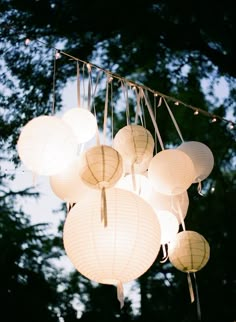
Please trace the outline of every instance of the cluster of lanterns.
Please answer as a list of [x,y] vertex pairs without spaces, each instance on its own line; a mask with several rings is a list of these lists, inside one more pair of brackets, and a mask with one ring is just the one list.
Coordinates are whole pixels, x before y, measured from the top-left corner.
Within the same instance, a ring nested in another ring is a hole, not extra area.
[[81,154],[79,148],[99,133],[95,116],[87,109],[80,107],[68,110],[62,117],[50,116],[40,116],[33,119],[24,126],[19,137],[17,147],[19,156],[24,165],[35,174],[48,176],[52,190],[61,200],[69,205],[68,212],[64,225],[63,238],[66,253],[77,270],[87,278],[99,283],[117,285],[119,302],[123,303],[122,284],[136,279],[149,269],[156,259],[162,245],[167,245],[169,260],[176,268],[184,272],[196,272],[206,265],[210,252],[208,243],[204,237],[195,231],[184,230],[179,232],[180,225],[184,226],[184,219],[187,213],[189,202],[187,190],[193,183],[199,183],[211,173],[214,163],[212,152],[205,144],[196,141],[184,142],[177,148],[166,149],[154,155],[154,140],[151,134],[145,127],[136,124],[123,126],[115,135],[112,146],[99,144],[86,148]]

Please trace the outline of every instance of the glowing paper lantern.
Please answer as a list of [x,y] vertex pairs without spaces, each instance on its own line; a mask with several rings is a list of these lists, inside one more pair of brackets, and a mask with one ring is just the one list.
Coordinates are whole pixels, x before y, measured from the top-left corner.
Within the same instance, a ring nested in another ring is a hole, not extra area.
[[166,244],[173,240],[178,232],[179,228],[179,223],[177,219],[172,213],[163,211],[160,212],[155,209],[154,209],[156,213],[160,224],[161,230],[161,244]]
[[97,129],[97,122],[95,116],[88,110],[84,108],[80,108],[78,107],[69,110],[63,114],[62,118],[72,129],[77,139],[78,143],[84,143],[88,141],[94,137],[96,133]]
[[198,271],[204,267],[209,260],[210,252],[210,248],[208,243],[204,237],[200,234],[194,231],[182,231],[176,235],[176,238],[170,242],[168,250],[169,259],[173,266],[179,270],[185,272],[189,272],[189,273]]
[[71,130],[67,124],[60,119],[54,116],[48,116],[44,115],[33,119],[26,124],[23,128],[18,139],[17,148],[20,159],[27,168],[36,174],[41,175],[53,175],[65,169],[76,157],[77,146],[77,142],[72,130]]
[[142,126],[138,125],[127,125],[118,131],[114,138],[114,147],[122,156],[125,164],[125,168],[128,173],[132,172],[132,167],[135,173],[140,173],[145,171],[148,167],[150,161],[153,155],[154,146],[154,142],[153,138],[151,134],[147,129]]
[[184,192],[180,194],[171,196],[159,193],[153,189],[152,190],[150,194],[149,192],[147,199],[146,199],[153,208],[160,213],[164,211],[165,213],[167,212],[173,214],[177,219],[179,223],[186,217],[188,208],[189,206],[189,200],[187,191]]
[[91,148],[84,153],[81,160],[81,169],[80,174],[83,182],[92,188],[100,189],[105,188],[110,188],[115,185],[118,180],[123,176],[123,165],[122,158],[118,152],[113,148],[109,146],[105,145],[100,145]]
[[[120,179],[117,183],[115,187],[123,189],[136,193],[145,199],[147,199],[150,194],[152,190],[152,188],[148,179],[146,176],[139,174],[135,174],[135,178],[133,178],[133,175],[129,174]],[[134,182],[135,179],[135,184]]]
[[169,150],[164,150],[156,154],[152,159],[149,165],[148,173],[148,177],[153,186],[155,190],[161,193],[169,195],[173,195],[180,194],[187,190],[193,182],[195,173],[194,166],[192,161],[188,155],[181,151],[176,149],[167,149]]
[[87,193],[90,193],[91,189],[85,184],[83,182],[80,176],[80,162],[81,162],[80,158],[74,161],[69,167],[62,172],[53,176],[50,176],[50,185],[54,194],[64,201],[70,203],[75,203],[84,198]]
[[160,226],[155,213],[149,204],[137,195],[126,190],[115,188],[107,190],[107,200],[108,226],[104,227],[100,220],[98,213],[101,206],[100,193],[92,189],[91,194],[73,207],[68,214],[65,222],[63,236],[65,250],[69,258],[78,271],[89,279],[99,283],[116,285],[128,282],[137,278],[147,271],[156,258],[160,248]]
[[195,183],[203,180],[208,177],[212,170],[214,165],[214,157],[210,149],[204,144],[200,142],[194,141],[190,141],[188,142],[184,142],[177,148],[180,150],[184,152],[192,159],[195,169],[195,174],[194,181]]

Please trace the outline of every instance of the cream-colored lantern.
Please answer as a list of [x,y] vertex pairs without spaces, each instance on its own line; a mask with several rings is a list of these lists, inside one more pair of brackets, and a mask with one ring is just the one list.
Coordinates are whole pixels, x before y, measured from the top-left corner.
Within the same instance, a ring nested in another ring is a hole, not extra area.
[[155,209],[154,209],[156,213],[160,224],[161,230],[161,245],[166,244],[168,243],[175,238],[177,233],[178,233],[179,227],[179,223],[176,217],[171,213],[167,211],[159,211]]
[[63,114],[62,118],[72,129],[77,139],[78,143],[84,143],[90,140],[96,135],[97,129],[97,122],[95,116],[88,110],[84,108],[78,107],[77,108],[73,108],[68,110],[68,111]]
[[89,149],[82,155],[81,162],[81,166],[80,175],[83,182],[92,188],[98,189],[109,188],[113,187],[123,175],[123,165],[122,158],[118,151],[111,147],[106,145],[99,145]]
[[171,196],[160,193],[152,189],[151,193],[148,194],[146,199],[153,208],[160,213],[164,211],[165,213],[167,212],[173,214],[177,219],[179,224],[181,224],[185,217],[186,217],[189,205],[189,199],[187,191],[184,191],[183,193],[176,195]]
[[86,194],[90,193],[91,189],[83,182],[80,176],[80,172],[81,160],[82,159],[78,158],[67,168],[63,171],[53,176],[50,176],[49,180],[51,188],[55,195],[57,196],[62,200],[68,203],[72,204],[77,202],[84,198]]
[[190,141],[188,142],[184,142],[177,148],[187,154],[192,160],[195,168],[195,173],[194,182],[196,183],[203,180],[208,177],[212,170],[214,165],[214,157],[211,151],[208,146],[200,142],[194,141]]
[[153,138],[151,134],[147,129],[140,125],[127,125],[119,130],[115,136],[113,144],[115,149],[121,154],[124,162],[126,171],[129,173],[135,172],[136,173],[141,173],[147,170],[150,161],[153,155],[154,146],[154,142]]
[[191,159],[188,155],[181,151],[176,149],[167,149],[169,150],[164,150],[156,154],[152,159],[149,165],[148,172],[148,177],[155,190],[163,194],[170,195],[175,195],[180,194],[187,190],[193,182],[195,173],[194,167],[193,163]]
[[20,134],[17,144],[17,148],[19,156],[24,165],[35,174],[48,176],[53,175],[62,171],[71,164],[76,157],[77,149],[77,142],[73,132],[65,122],[57,117],[53,116],[42,115],[31,120],[24,126]]
[[203,268],[207,263],[209,259],[210,255],[210,248],[208,243],[204,237],[200,234],[194,231],[182,231],[176,235],[176,238],[170,242],[168,250],[169,259],[173,266],[177,268],[178,270],[189,273],[196,272]]
[[68,214],[64,225],[63,238],[66,253],[73,264],[79,272],[89,279],[96,282],[106,284],[118,285],[128,282],[137,278],[147,271],[157,257],[160,247],[160,226],[156,215],[151,206],[136,194],[126,190],[115,188],[107,190],[107,213],[109,225],[106,228],[101,222],[98,215],[101,204],[100,194],[95,190],[91,190],[91,194],[73,207]]

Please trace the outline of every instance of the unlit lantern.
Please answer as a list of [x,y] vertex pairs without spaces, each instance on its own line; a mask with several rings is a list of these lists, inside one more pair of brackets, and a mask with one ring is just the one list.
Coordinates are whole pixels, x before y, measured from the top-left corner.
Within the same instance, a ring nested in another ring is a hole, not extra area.
[[203,180],[208,177],[212,170],[214,165],[214,158],[212,153],[208,146],[200,142],[194,141],[190,141],[188,142],[184,142],[177,148],[180,150],[184,152],[192,159],[194,166],[195,170],[195,174],[194,181],[196,183]]
[[182,231],[176,235],[176,238],[170,242],[168,250],[169,259],[173,266],[179,270],[185,272],[196,272],[203,268],[209,260],[210,252],[210,248],[208,243],[204,237],[200,234],[194,231]]
[[194,166],[192,161],[188,155],[181,151],[176,149],[167,149],[169,150],[164,150],[156,154],[152,159],[149,165],[148,172],[148,177],[153,186],[155,190],[161,193],[169,195],[174,195],[182,193],[188,189],[193,182],[194,178]]

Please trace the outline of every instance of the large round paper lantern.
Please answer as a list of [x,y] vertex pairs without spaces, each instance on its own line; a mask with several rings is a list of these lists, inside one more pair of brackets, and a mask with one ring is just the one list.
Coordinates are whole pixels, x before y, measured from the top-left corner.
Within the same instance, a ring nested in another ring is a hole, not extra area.
[[66,253],[73,264],[79,272],[89,279],[98,283],[118,285],[120,283],[125,283],[137,278],[147,271],[157,257],[160,247],[160,226],[155,213],[149,204],[136,194],[126,190],[115,188],[107,190],[107,206],[108,226],[104,227],[100,220],[99,211],[101,204],[100,194],[96,190],[92,190],[91,194],[73,207],[68,214],[65,222],[63,234],[64,245]]
[[193,163],[191,159],[188,155],[181,151],[176,149],[167,149],[169,150],[164,150],[156,154],[152,159],[149,165],[148,172],[148,177],[153,186],[155,190],[161,193],[169,195],[173,195],[180,194],[187,190],[193,182],[195,173],[194,167]]
[[146,199],[153,208],[160,213],[163,212],[168,212],[174,215],[177,219],[179,223],[180,225],[182,221],[185,217],[186,217],[189,205],[189,199],[187,191],[184,191],[183,193],[176,195],[171,196],[160,193],[152,189],[152,191],[148,194]]
[[134,169],[134,172],[139,173],[144,172],[148,167],[150,161],[153,155],[154,146],[154,142],[153,138],[151,134],[147,129],[142,126],[138,125],[127,125],[119,130],[115,136],[113,144],[115,149],[122,155],[125,166],[126,172],[131,173]]
[[19,156],[24,165],[35,174],[42,175],[53,175],[65,169],[76,158],[77,148],[77,142],[73,132],[67,124],[57,117],[44,115],[30,120],[23,128],[18,139],[17,148]]
[[91,189],[83,182],[80,176],[80,163],[82,159],[78,158],[67,168],[63,171],[58,174],[54,175],[49,178],[51,188],[55,195],[64,201],[72,204],[77,202],[84,198],[86,194],[90,193]]
[[100,145],[91,148],[86,151],[83,155],[81,159],[81,168],[80,175],[84,183],[92,188],[99,189],[106,188],[110,188],[115,185],[118,180],[123,176],[123,165],[122,158],[118,151],[111,147],[106,145]]
[[180,150],[184,152],[192,159],[195,169],[195,173],[194,182],[196,183],[203,180],[208,177],[212,170],[214,165],[214,157],[211,151],[208,146],[200,142],[194,141],[190,141],[188,142],[184,142],[177,148]]
[[168,250],[169,259],[173,266],[179,270],[185,272],[189,272],[189,273],[198,271],[204,267],[207,263],[209,259],[210,253],[210,248],[208,243],[204,237],[200,234],[194,231],[182,231],[176,235],[176,238],[170,242]]
[[63,114],[62,118],[72,129],[77,139],[78,143],[84,143],[90,140],[96,135],[97,129],[97,122],[95,116],[88,110],[84,108],[82,108],[76,107],[78,108],[73,108],[68,110],[68,111]]

